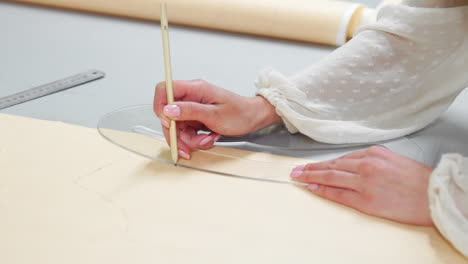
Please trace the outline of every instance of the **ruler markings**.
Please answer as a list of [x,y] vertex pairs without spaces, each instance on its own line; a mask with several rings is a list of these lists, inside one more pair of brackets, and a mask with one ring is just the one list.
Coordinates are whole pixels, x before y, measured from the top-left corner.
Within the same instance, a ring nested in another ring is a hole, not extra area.
[[86,83],[103,78],[106,74],[102,72],[97,70],[90,70],[85,72],[74,75],[63,79],[46,84],[23,91],[4,97],[0,98],[0,109],[3,109],[9,107],[32,100],[51,94],[71,88]]

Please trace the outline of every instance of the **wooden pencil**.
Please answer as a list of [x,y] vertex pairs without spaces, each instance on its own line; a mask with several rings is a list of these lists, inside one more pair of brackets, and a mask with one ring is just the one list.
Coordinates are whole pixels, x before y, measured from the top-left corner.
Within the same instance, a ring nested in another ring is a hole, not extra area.
[[[167,100],[167,104],[173,104],[174,102],[173,82],[172,78],[171,63],[169,43],[168,28],[168,24],[166,3],[163,1],[161,4],[161,20],[160,18],[161,26],[164,58],[165,74],[166,88]],[[177,133],[176,128],[176,124],[175,120],[171,120],[169,129],[170,133],[170,142],[171,156],[174,163],[177,163],[178,159]]]

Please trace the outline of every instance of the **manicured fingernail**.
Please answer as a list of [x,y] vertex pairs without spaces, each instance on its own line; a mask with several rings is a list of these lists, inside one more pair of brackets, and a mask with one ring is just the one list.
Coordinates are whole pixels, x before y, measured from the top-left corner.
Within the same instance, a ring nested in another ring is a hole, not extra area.
[[170,128],[169,122],[165,119],[161,118],[161,122],[164,127],[169,128]]
[[301,176],[303,172],[304,171],[292,171],[292,173],[290,175],[291,178],[297,178]]
[[295,171],[303,171],[305,167],[305,165],[300,165],[302,166],[298,166],[293,169],[293,173]]
[[190,155],[185,152],[181,150],[178,151],[180,157],[181,157],[188,160],[190,159]]
[[204,146],[210,143],[212,139],[210,138],[212,137],[207,137],[205,138],[200,142],[200,146]]
[[308,189],[312,191],[316,191],[319,187],[319,185],[317,184],[309,184],[307,187]]
[[179,106],[175,105],[166,105],[163,110],[164,114],[169,117],[176,117],[180,116],[180,110]]

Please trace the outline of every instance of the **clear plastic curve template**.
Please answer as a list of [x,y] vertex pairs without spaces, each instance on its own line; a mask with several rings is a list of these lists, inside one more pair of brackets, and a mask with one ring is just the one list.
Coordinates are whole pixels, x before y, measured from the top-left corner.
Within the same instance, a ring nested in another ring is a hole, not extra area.
[[[303,185],[304,184],[289,180],[289,174],[294,167],[311,161],[304,159],[293,158],[274,160],[266,159],[264,155],[259,155],[259,153],[235,149],[236,146],[253,146],[256,150],[268,152],[273,150],[304,151],[313,151],[334,150],[358,147],[365,147],[365,145],[354,144],[346,145],[334,145],[320,143],[300,134],[291,135],[282,127],[272,127],[241,137],[223,137],[215,143],[215,147],[207,151],[197,150],[193,151],[191,160],[180,159],[176,165],[171,159],[170,150],[164,138],[159,120],[153,111],[153,105],[138,105],[124,108],[114,111],[102,117],[98,124],[98,131],[106,139],[116,145],[134,153],[152,160],[225,176],[284,183]],[[241,162],[242,166],[238,166],[239,162],[232,162],[233,158]]]

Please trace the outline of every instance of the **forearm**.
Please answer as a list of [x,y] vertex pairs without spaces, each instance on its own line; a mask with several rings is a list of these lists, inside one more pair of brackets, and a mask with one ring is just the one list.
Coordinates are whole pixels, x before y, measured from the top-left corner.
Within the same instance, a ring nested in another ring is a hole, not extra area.
[[[290,133],[300,132],[318,141],[329,143],[356,143],[382,141],[410,134],[426,126],[443,113],[456,97],[468,84],[468,76],[464,71],[468,66],[468,44],[465,13],[468,7],[452,8],[444,10],[421,8],[411,8],[401,5],[383,7],[376,24],[360,28],[359,33],[349,42],[306,70],[291,78],[287,78],[274,71],[266,71],[258,77],[256,93],[267,98],[281,116]],[[442,34],[444,38],[433,38],[438,34]]]

